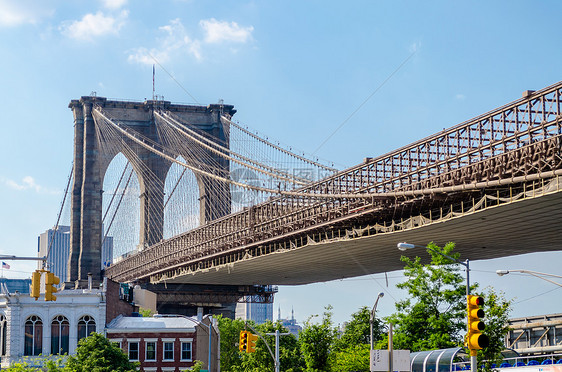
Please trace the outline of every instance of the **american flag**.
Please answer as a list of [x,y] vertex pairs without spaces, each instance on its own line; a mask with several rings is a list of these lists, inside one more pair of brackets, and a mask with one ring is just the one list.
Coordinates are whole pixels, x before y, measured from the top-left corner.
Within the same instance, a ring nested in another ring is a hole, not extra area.
[[10,265],[2,261],[2,269],[10,269]]

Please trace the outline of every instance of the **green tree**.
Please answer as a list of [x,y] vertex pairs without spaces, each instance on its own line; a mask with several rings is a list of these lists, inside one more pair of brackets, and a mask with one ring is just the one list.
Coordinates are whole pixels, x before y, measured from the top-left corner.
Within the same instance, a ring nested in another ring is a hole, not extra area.
[[201,371],[204,364],[203,362],[199,360],[195,360],[194,365],[190,368],[184,371],[185,372],[199,372]]
[[[344,330],[340,337],[334,341],[334,351],[331,355],[330,360],[331,369],[335,371],[369,371],[370,331],[370,310],[366,305],[351,315],[350,321],[345,324]],[[378,341],[382,339],[384,330],[383,323],[381,319],[375,317],[373,324],[373,337],[374,341]]]
[[139,313],[144,317],[151,317],[153,315],[153,311],[150,309],[145,308],[141,307],[139,307]]
[[486,292],[480,295],[484,298],[484,307],[485,317],[483,320],[486,326],[483,332],[489,337],[490,343],[488,347],[478,352],[478,365],[484,365],[484,371],[492,371],[492,364],[500,364],[503,358],[501,352],[505,349],[504,338],[509,330],[508,323],[512,300],[506,300],[503,293],[496,293],[492,288],[488,287]]
[[312,323],[312,317],[305,322],[302,330],[299,335],[300,349],[304,358],[306,367],[306,371],[314,372],[319,371],[329,371],[329,357],[333,347],[334,342],[336,338],[336,331],[333,329],[331,307],[330,305],[325,308],[322,319],[320,323]]
[[[279,341],[280,370],[287,371],[301,371],[304,366],[304,361],[299,352],[299,345],[297,339],[293,334],[280,336]],[[274,361],[272,355],[261,337],[256,343],[256,352],[243,354],[243,360],[242,365],[244,371],[253,371],[257,372],[266,371],[274,371]],[[275,322],[275,324],[270,321],[253,327],[265,340],[271,349],[271,353],[275,354],[275,335],[267,335],[267,333],[275,333],[276,330],[282,333],[288,333],[288,330],[282,326],[281,322]],[[255,331],[249,330],[253,333]]]
[[[334,346],[336,350],[345,349],[350,346],[363,344],[370,345],[370,310],[367,306],[363,306],[356,312],[351,315],[350,321],[345,324],[344,330],[340,337],[335,342]],[[383,321],[375,316],[373,324],[373,338],[375,342],[382,338],[384,331]]]
[[[409,349],[413,351],[447,348],[457,346],[462,344],[461,332],[466,328],[466,289],[464,277],[460,272],[460,264],[450,260],[440,254],[428,249],[431,260],[427,265],[422,264],[419,256],[412,260],[402,255],[401,259],[405,264],[404,272],[407,279],[396,287],[407,290],[409,297],[396,303],[397,312],[386,319],[394,324],[394,347],[398,349]],[[442,248],[432,243],[427,246],[430,248],[459,260],[459,253],[452,253],[456,244],[449,242]]]
[[330,367],[332,371],[369,371],[370,349],[370,344],[357,344],[355,345],[348,345],[345,349],[341,349],[333,353],[330,358]]
[[114,371],[121,372],[134,372],[139,364],[129,362],[128,357],[118,346],[112,343],[106,338],[98,333],[92,333],[89,337],[81,339],[76,350],[76,354],[68,357],[65,368],[66,371],[83,372],[110,372]]
[[[51,359],[46,360],[40,357],[26,357],[20,362],[13,363],[4,371],[17,372],[29,371],[36,372],[41,372],[45,371],[50,372],[60,372],[64,371],[62,366],[64,363],[64,356],[51,356]],[[41,367],[35,367],[37,366],[43,366]]]
[[243,360],[243,356],[239,351],[238,347],[240,331],[245,330],[245,322],[239,319],[234,320],[220,316],[217,316],[220,335],[220,356],[221,370],[236,372],[237,371],[243,371],[242,364]]
[[[254,333],[242,320],[234,320],[222,317],[218,317],[220,333],[221,333],[221,370],[232,372],[265,371],[274,371],[274,363],[267,347],[261,337],[256,343],[256,352],[252,353],[248,353],[240,352],[238,347],[240,331],[246,329]],[[298,341],[294,335],[285,335],[280,337],[280,358],[281,370],[289,372],[294,372],[301,371],[304,364],[304,362],[300,354]],[[254,322],[249,321],[248,324],[263,336],[267,341],[270,346],[273,353],[275,352],[275,336],[266,336],[266,333],[273,333],[278,329],[282,334],[289,331],[278,322],[275,323],[269,322],[256,326]]]

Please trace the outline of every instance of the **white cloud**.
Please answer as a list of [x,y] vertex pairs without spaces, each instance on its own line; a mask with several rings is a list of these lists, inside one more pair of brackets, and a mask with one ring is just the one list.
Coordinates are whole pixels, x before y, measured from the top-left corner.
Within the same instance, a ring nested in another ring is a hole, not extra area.
[[467,97],[463,94],[459,94],[461,93],[457,94],[456,93],[455,98],[458,100],[463,100]]
[[158,41],[160,47],[149,49],[142,47],[134,49],[128,57],[129,62],[134,62],[144,64],[154,64],[155,60],[161,63],[165,63],[169,61],[174,54],[179,53],[186,52],[190,54],[198,60],[202,58],[199,41],[193,40],[189,37],[185,28],[179,19],[174,19],[169,24],[159,28],[159,30],[164,32],[165,36]]
[[129,0],[101,0],[105,8],[116,10],[114,9],[119,9],[124,6],[127,2]]
[[22,179],[21,183],[19,183],[10,179],[2,179],[3,183],[4,183],[9,187],[17,191],[30,190],[43,194],[58,194],[59,192],[55,190],[48,189],[36,183],[33,177],[27,176]]
[[5,26],[12,27],[24,24],[37,24],[41,18],[49,16],[55,12],[51,9],[46,9],[43,4],[28,0],[0,0],[0,26]]
[[245,27],[241,27],[235,22],[219,21],[213,18],[206,20],[201,20],[199,24],[205,30],[205,36],[204,41],[208,43],[218,43],[224,41],[228,41],[240,43],[246,43],[252,39],[253,26]]
[[[180,19],[171,20],[169,24],[164,26],[159,27],[159,31],[163,32],[165,36],[157,40],[159,47],[149,49],[145,47],[140,47],[135,49],[130,52],[128,58],[129,62],[145,64],[151,65],[157,61],[161,64],[167,62],[175,56],[185,54],[190,55],[199,61],[203,60],[203,51],[206,45],[218,43],[222,41],[229,41],[239,43],[245,43],[252,40],[253,26],[241,27],[235,22],[230,23],[217,20],[213,18],[208,20],[202,20],[198,23],[203,29],[205,34],[203,40],[194,39],[189,36],[187,31]],[[238,51],[235,49],[230,50],[234,53]]]
[[91,41],[96,37],[112,34],[117,35],[119,31],[123,26],[128,16],[128,11],[124,10],[117,17],[107,16],[100,12],[94,14],[90,13],[85,15],[80,21],[75,21],[61,25],[60,29],[63,34],[67,36],[78,40]]

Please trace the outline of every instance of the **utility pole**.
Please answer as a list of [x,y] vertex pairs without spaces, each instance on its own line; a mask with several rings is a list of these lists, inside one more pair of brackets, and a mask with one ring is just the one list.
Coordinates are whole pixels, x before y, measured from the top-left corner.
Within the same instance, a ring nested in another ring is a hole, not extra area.
[[290,333],[280,333],[279,330],[276,330],[275,333],[266,333],[266,335],[274,335],[275,337],[275,356],[274,360],[275,364],[275,372],[280,372],[279,350],[279,336],[284,335],[290,335]]

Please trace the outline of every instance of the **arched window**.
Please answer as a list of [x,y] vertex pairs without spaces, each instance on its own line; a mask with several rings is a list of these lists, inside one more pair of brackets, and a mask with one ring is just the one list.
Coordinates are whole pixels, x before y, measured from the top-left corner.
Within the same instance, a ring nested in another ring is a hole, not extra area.
[[69,322],[67,318],[61,315],[59,315],[52,320],[51,327],[51,354],[68,354],[69,350]]
[[6,317],[2,314],[0,314],[0,356],[5,356],[6,354],[6,346],[7,328],[7,324]]
[[90,336],[91,333],[96,331],[96,324],[94,318],[93,318],[88,315],[84,315],[86,316],[81,317],[79,321],[78,322],[78,341],[82,339],[83,338]]
[[24,355],[29,356],[33,356],[38,355],[42,353],[42,348],[43,326],[41,318],[34,316],[30,316],[25,323],[25,334],[24,351]]

